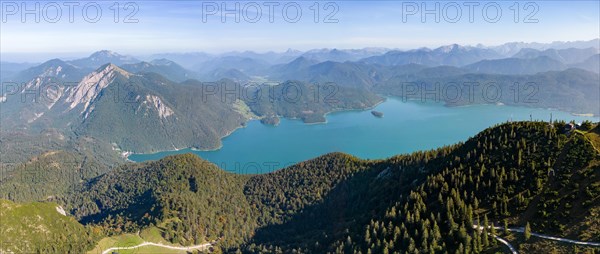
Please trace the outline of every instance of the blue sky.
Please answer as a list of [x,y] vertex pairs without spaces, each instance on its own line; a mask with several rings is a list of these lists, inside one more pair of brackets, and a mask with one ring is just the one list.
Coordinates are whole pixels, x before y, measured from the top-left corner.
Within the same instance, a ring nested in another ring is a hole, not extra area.
[[[88,19],[93,20],[96,6],[103,10],[96,23],[87,22],[82,15],[84,2],[74,7],[73,23],[69,19],[69,8],[62,2],[54,2],[61,8],[62,16],[56,16],[56,5],[46,6],[47,2],[40,2],[40,8],[35,11],[35,2],[25,2],[25,7],[41,14],[39,23],[35,21],[34,13],[25,15],[26,21],[22,22],[22,2],[3,2],[0,47],[4,59],[38,60],[46,55],[75,56],[85,55],[101,49],[109,49],[125,54],[148,54],[164,52],[184,52],[201,51],[214,53],[237,50],[272,51],[283,51],[289,48],[304,50],[315,48],[348,48],[381,47],[408,49],[422,47],[434,47],[453,43],[495,45],[513,41],[538,42],[588,40],[600,37],[599,1],[537,1],[527,7],[524,1],[519,2],[519,23],[515,22],[514,1],[496,1],[503,14],[496,23],[488,22],[483,15],[483,7],[487,2],[480,2],[474,8],[473,23],[469,22],[469,8],[464,2],[430,1],[337,1],[326,7],[326,1],[319,1],[319,14],[314,13],[315,1],[277,2],[279,6],[274,6],[273,22],[269,21],[269,6],[263,2],[239,1],[134,1],[137,12],[133,17],[138,23],[124,23],[125,16],[135,9],[131,6],[125,10],[125,2],[119,2],[118,22],[114,21],[114,1],[97,1],[98,5],[88,6]],[[437,2],[439,6],[440,22],[435,22],[433,14],[426,15],[425,23],[421,21],[422,3],[428,9],[434,9]],[[235,22],[234,14],[225,15],[226,21],[222,22],[222,2],[229,9],[235,9],[237,2],[241,13],[239,23]],[[330,19],[338,23],[323,23],[324,18],[336,9],[338,10]],[[488,19],[493,20],[496,5],[488,6]],[[297,23],[292,23],[297,7],[303,12]],[[524,18],[537,10],[531,19],[538,23],[523,23]],[[257,19],[256,6],[261,6],[261,18],[255,23],[249,22]],[[283,7],[288,3],[288,21],[283,16]],[[457,5],[463,14],[455,20]],[[407,16],[404,23],[402,15],[412,11],[416,14]],[[314,21],[315,15],[319,20],[318,24]],[[415,6],[420,10],[409,9]]]

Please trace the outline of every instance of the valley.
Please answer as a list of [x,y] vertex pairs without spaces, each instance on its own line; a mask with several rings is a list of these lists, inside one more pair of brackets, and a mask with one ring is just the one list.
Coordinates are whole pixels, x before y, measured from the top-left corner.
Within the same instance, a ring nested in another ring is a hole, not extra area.
[[103,49],[81,58],[51,59],[38,64],[1,63],[0,116],[0,193],[2,228],[0,244],[1,253],[379,253],[597,253],[600,239],[600,77],[596,70],[599,40],[541,44],[511,43],[491,47],[455,45],[404,50],[382,48],[289,50],[284,52],[166,53],[134,57]]
[[[390,97],[374,108],[386,114],[382,119],[374,118],[369,110],[361,111],[336,112],[326,115],[328,121],[324,124],[308,125],[299,120],[281,118],[281,123],[276,127],[265,125],[256,121],[249,122],[244,128],[237,130],[229,136],[223,139],[223,146],[216,150],[204,151],[185,149],[148,154],[130,154],[127,159],[137,162],[156,160],[175,154],[193,153],[231,172],[245,174],[267,173],[326,153],[337,152],[345,152],[364,159],[384,159],[393,155],[431,149],[460,142],[490,126],[510,121],[522,121],[530,119],[548,121],[551,116],[556,120],[574,120],[579,123],[585,120],[596,122],[600,121],[598,117],[577,117],[565,112],[545,109],[534,109],[515,106],[475,105],[456,107],[448,107],[443,104],[430,101],[411,100],[404,102],[401,98]],[[442,130],[439,125],[445,126]]]
[[[331,153],[266,174],[252,175],[232,174],[192,154],[175,155],[156,161],[123,166],[56,196],[56,200],[79,226],[88,230],[83,236],[93,242],[99,240],[102,235],[111,236],[137,232],[153,241],[191,246],[213,241],[223,250],[254,253],[280,250],[284,252],[314,252],[322,249],[382,252],[395,250],[414,251],[418,241],[421,247],[438,251],[455,248],[476,252],[500,248],[500,243],[487,238],[488,230],[474,230],[474,225],[519,228],[529,223],[535,233],[587,242],[598,242],[597,227],[599,164],[600,153],[585,136],[600,134],[600,126],[567,135],[558,121],[552,126],[545,122],[515,122],[501,124],[487,129],[463,142],[437,149],[395,156],[384,160],[363,160],[343,153]],[[527,243],[520,248],[529,248],[538,242],[500,235],[504,239]],[[572,248],[593,251],[594,247],[574,244],[559,253],[569,253]],[[394,241],[395,236],[402,240],[397,245],[373,243]],[[502,230],[490,229],[493,236]]]

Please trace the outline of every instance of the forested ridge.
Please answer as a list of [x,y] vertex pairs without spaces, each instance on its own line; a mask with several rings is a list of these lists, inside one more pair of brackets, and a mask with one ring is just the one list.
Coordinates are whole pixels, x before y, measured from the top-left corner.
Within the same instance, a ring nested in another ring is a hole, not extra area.
[[[308,252],[382,253],[404,252],[413,253],[470,253],[484,251],[496,243],[483,232],[473,231],[473,225],[503,225],[504,221],[513,226],[524,226],[528,221],[537,232],[569,236],[575,239],[600,239],[595,225],[580,223],[591,216],[589,211],[597,207],[600,193],[600,169],[597,164],[598,154],[583,135],[575,134],[568,136],[546,123],[510,123],[487,129],[465,143],[432,151],[397,157],[373,163],[372,172],[365,171],[338,185],[322,203],[296,215],[295,219],[281,226],[272,226],[259,230],[254,242],[246,247],[253,252],[284,250],[294,250]],[[578,227],[572,231],[564,230],[571,227]],[[560,181],[561,187],[553,186]]]
[[[135,233],[148,228],[157,228],[162,238],[173,243],[188,245],[216,240],[221,250],[230,252],[265,253],[472,253],[487,252],[501,248],[495,240],[487,235],[489,229],[481,231],[472,229],[474,225],[522,227],[528,223],[535,232],[587,241],[600,241],[597,213],[600,208],[600,156],[594,145],[600,128],[563,133],[564,123],[514,122],[491,127],[463,143],[432,150],[397,156],[383,160],[364,160],[342,153],[332,153],[267,174],[255,175],[238,175],[228,173],[192,154],[171,156],[158,161],[126,165],[85,182],[75,189],[60,196],[56,201],[81,223],[105,235],[118,235],[126,232]],[[579,251],[593,251],[584,248]]]

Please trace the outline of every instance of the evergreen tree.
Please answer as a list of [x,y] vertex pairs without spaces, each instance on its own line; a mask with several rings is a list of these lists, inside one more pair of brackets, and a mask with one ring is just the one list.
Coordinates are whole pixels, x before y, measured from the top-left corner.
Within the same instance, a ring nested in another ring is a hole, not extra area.
[[531,230],[529,222],[527,222],[525,227],[524,230],[524,234],[525,240],[529,240],[531,236]]

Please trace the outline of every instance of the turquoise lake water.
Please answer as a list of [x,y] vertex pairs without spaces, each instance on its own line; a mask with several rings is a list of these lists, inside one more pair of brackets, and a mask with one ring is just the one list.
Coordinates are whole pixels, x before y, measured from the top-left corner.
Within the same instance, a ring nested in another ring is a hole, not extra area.
[[439,103],[412,101],[405,102],[395,98],[389,98],[384,102],[374,109],[384,113],[384,118],[373,117],[371,110],[338,112],[327,115],[327,123],[319,124],[304,124],[301,120],[282,119],[279,126],[262,125],[259,121],[250,121],[245,128],[239,129],[224,139],[222,148],[214,151],[196,151],[189,149],[162,152],[151,154],[132,154],[128,159],[138,162],[159,159],[169,155],[192,152],[228,171],[245,174],[264,173],[331,152],[343,152],[367,159],[377,159],[386,158],[394,155],[435,148],[460,142],[495,124],[510,121],[529,120],[531,115],[534,120],[549,120],[551,112],[554,119],[573,120],[579,122],[583,120],[599,121],[599,117],[586,117],[574,116],[569,113],[554,110],[507,106],[489,105],[475,105],[459,107],[446,107]]

